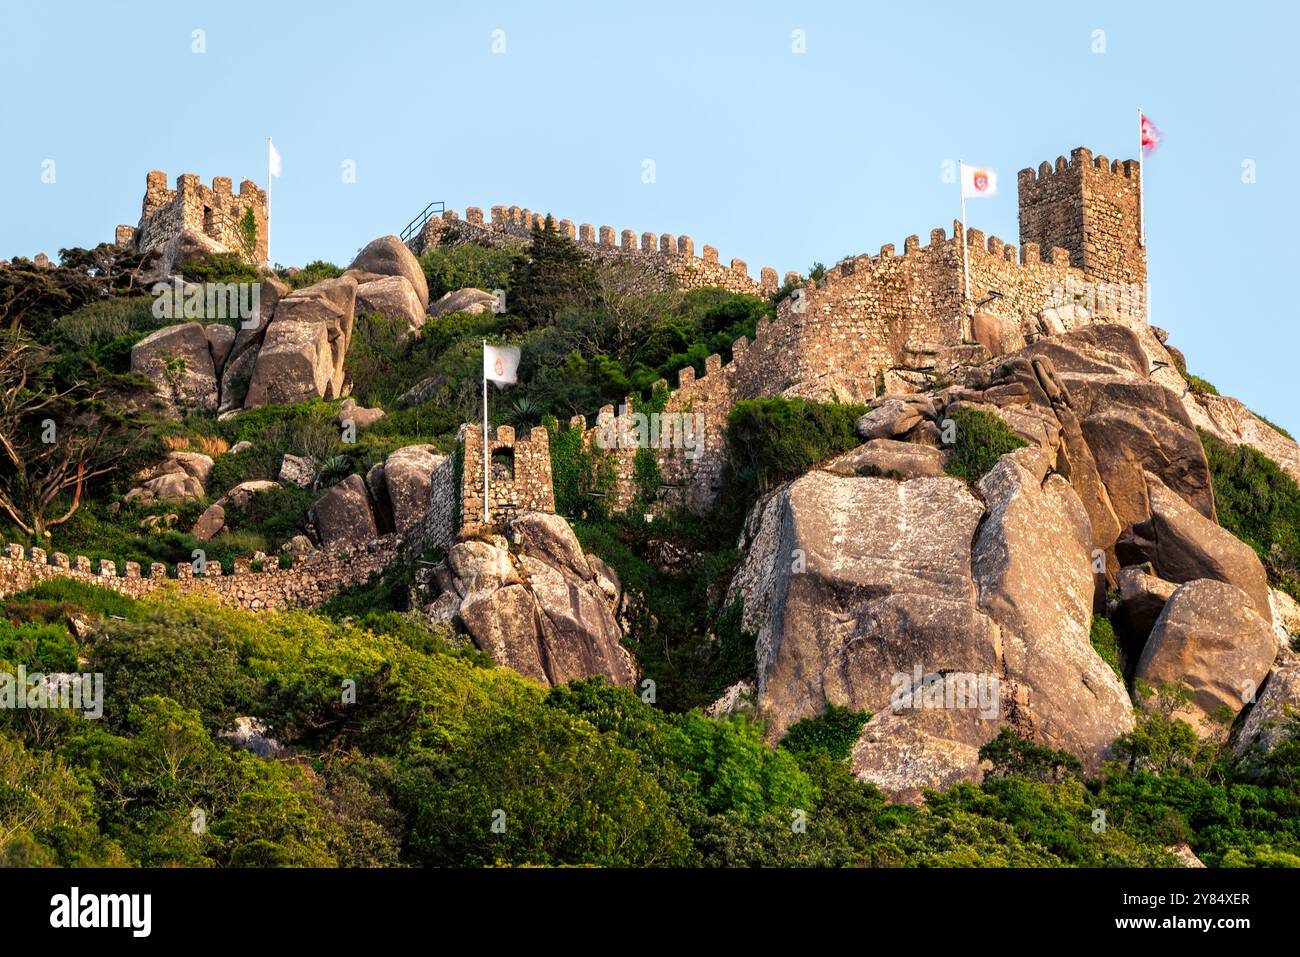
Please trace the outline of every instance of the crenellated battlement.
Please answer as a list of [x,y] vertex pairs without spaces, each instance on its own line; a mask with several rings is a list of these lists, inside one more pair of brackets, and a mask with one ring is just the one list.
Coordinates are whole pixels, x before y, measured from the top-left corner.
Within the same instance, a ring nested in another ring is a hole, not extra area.
[[[188,173],[176,176],[174,188],[169,186],[166,173],[151,170],[147,175],[140,222],[137,227],[117,226],[115,242],[144,251],[162,246],[184,231],[201,234],[233,253],[257,265],[265,265],[267,256],[267,195],[252,180],[240,181],[238,194],[233,191],[233,181],[228,177],[214,177],[210,187],[205,185],[197,175]],[[245,232],[244,218],[250,211],[253,217],[253,228],[251,236]]]
[[236,558],[227,573],[219,561],[205,560],[202,572],[197,574],[192,562],[183,562],[171,567],[154,561],[145,570],[139,562],[103,560],[93,564],[89,558],[9,543],[0,557],[0,599],[28,589],[46,579],[67,578],[102,587],[138,599],[161,587],[175,588],[182,593],[205,592],[225,603],[249,609],[275,608],[295,605],[318,606],[342,588],[367,581],[372,571],[380,571],[397,558],[401,541],[395,536],[387,537],[334,554],[317,553],[282,568],[275,557],[259,563],[248,557]]
[[[648,274],[648,289],[719,287],[755,295],[770,296],[779,288],[777,271],[771,267],[761,267],[757,281],[749,275],[747,262],[734,257],[724,264],[715,246],[703,245],[696,256],[696,244],[692,236],[614,228],[552,217],[556,230],[584,248],[600,262],[615,262],[625,258],[633,260]],[[544,223],[547,215],[516,206],[492,206],[486,219],[481,207],[467,207],[463,217],[455,211],[445,211],[440,219],[430,219],[409,244],[417,255],[437,245],[455,245],[468,242],[498,246],[510,241],[527,242],[535,225]]]

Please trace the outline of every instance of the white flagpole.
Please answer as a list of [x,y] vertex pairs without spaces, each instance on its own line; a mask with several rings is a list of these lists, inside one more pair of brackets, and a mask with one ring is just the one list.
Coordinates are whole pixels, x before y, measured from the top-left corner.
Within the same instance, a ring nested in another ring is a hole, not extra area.
[[271,195],[272,183],[274,176],[271,167],[271,150],[273,149],[272,138],[268,135],[268,175],[267,198],[267,256],[266,265],[268,269],[272,261],[270,255],[271,223]]
[[486,526],[489,521],[489,509],[488,505],[489,487],[489,470],[488,417],[488,395],[486,369],[486,339],[483,339],[483,418],[483,453],[484,483],[483,522]]
[[963,305],[962,326],[959,334],[964,342],[968,339],[966,332],[966,319],[972,298],[971,290],[967,241],[967,222],[964,169],[964,161],[959,158],[959,189],[961,196],[961,236],[965,299]]
[[1140,106],[1138,110],[1139,124],[1139,149],[1138,153],[1139,161],[1139,212],[1140,226],[1139,243],[1141,247],[1145,248],[1145,218],[1144,195],[1145,163],[1146,156],[1143,147],[1143,111]]

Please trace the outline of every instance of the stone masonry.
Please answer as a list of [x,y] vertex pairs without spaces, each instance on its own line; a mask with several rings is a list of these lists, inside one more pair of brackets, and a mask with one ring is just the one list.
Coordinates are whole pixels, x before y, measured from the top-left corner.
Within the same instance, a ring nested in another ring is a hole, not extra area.
[[[241,181],[238,194],[232,193],[232,180],[227,177],[214,177],[211,189],[203,185],[199,177],[193,174],[182,174],[176,178],[176,189],[169,189],[165,172],[153,171],[147,174],[141,219],[137,227],[117,226],[115,238],[118,245],[129,245],[141,252],[160,247],[185,230],[204,235],[255,265],[266,265],[268,256],[267,235],[268,211],[266,193],[250,180]],[[243,217],[248,210],[252,211],[256,226],[255,237],[251,250],[247,246],[242,228]]]
[[[554,513],[555,509],[548,432],[543,426],[533,427],[527,437],[517,438],[513,426],[499,425],[488,444],[492,470],[489,492],[488,521],[494,523],[507,519],[512,512],[539,511]],[[483,525],[483,433],[481,425],[466,425],[463,430],[464,455],[461,487],[462,531],[471,531]]]
[[[624,229],[618,234],[609,226],[576,225],[566,219],[555,221],[557,231],[571,239],[598,262],[607,265],[629,264],[636,267],[637,290],[644,292],[715,287],[769,298],[779,289],[776,270],[763,266],[758,282],[749,277],[747,263],[736,258],[723,265],[716,248],[705,244],[697,258],[693,238]],[[546,216],[515,206],[493,206],[487,222],[480,207],[467,208],[464,220],[454,211],[446,211],[441,218],[431,218],[408,243],[416,256],[434,247],[473,244],[498,247],[529,241],[534,223],[544,223]]]

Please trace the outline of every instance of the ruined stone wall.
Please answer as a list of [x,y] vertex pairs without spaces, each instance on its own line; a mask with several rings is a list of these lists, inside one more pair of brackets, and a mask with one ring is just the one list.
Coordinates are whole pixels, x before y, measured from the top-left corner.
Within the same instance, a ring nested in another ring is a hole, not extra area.
[[406,542],[413,558],[431,549],[449,550],[459,529],[454,527],[454,517],[457,491],[455,487],[455,455],[447,455],[431,475],[430,501],[424,515],[406,534]]
[[181,594],[205,593],[228,605],[254,610],[295,606],[318,607],[343,588],[364,583],[397,559],[400,540],[393,535],[341,553],[298,558],[290,569],[279,568],[275,558],[268,559],[262,571],[253,571],[250,559],[235,559],[230,574],[224,574],[220,562],[207,561],[204,575],[196,576],[190,563],[179,563],[170,574],[167,566],[154,562],[145,573],[137,562],[123,562],[120,572],[116,562],[100,561],[96,569],[84,555],[72,558],[62,553],[47,554],[45,550],[8,543],[0,560],[0,599],[22,591],[48,579],[67,578],[102,587],[138,599],[161,587],[171,587]]
[[[607,265],[628,264],[636,269],[635,291],[650,292],[678,289],[722,288],[733,292],[768,297],[778,290],[777,272],[769,267],[762,268],[757,282],[749,276],[747,263],[736,258],[724,265],[715,247],[704,245],[698,258],[692,237],[623,230],[618,235],[610,226],[575,225],[571,220],[556,220],[556,230],[571,239],[598,262]],[[518,207],[493,206],[490,220],[485,221],[481,208],[469,207],[463,220],[453,211],[446,211],[441,218],[430,219],[408,245],[416,255],[440,245],[476,244],[500,247],[510,243],[526,243],[530,239],[534,222],[544,223],[546,216]]]
[[[489,441],[489,458],[505,451],[513,452],[513,476],[508,476],[494,465],[489,491],[488,516],[491,524],[508,518],[510,513],[530,511],[555,512],[555,502],[552,481],[548,431],[542,426],[533,427],[526,438],[517,438],[513,426],[500,425]],[[463,429],[464,453],[461,494],[462,512],[462,531],[475,529],[483,524],[483,427],[470,425]]]
[[[132,232],[136,249],[143,251],[159,247],[185,230],[202,234],[257,265],[267,264],[267,201],[265,192],[249,180],[241,181],[238,194],[232,193],[232,180],[226,177],[214,177],[211,188],[204,186],[198,176],[184,173],[176,178],[176,189],[169,189],[165,172],[153,171],[147,174],[140,224]],[[251,258],[247,254],[241,223],[245,213],[251,208],[257,227]],[[130,227],[118,226],[116,241],[123,244]]]

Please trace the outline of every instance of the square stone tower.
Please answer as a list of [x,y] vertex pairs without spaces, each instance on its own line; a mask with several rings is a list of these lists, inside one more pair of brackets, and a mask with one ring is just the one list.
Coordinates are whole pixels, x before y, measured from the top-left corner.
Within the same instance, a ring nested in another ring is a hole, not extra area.
[[1086,147],[1072,149],[1070,160],[1058,156],[1054,167],[1046,161],[1037,169],[1022,169],[1018,175],[1020,244],[1036,243],[1045,251],[1059,246],[1070,253],[1070,265],[1083,270],[1091,282],[1114,284],[1146,284],[1146,254],[1141,242],[1140,185],[1140,163],[1134,160],[1109,162],[1105,156],[1095,156]]
[[[195,174],[182,174],[176,178],[176,189],[169,189],[166,174],[158,170],[147,173],[141,218],[138,227],[117,226],[116,241],[122,245],[133,245],[141,252],[162,246],[184,230],[204,235],[254,265],[267,265],[267,202],[265,192],[250,180],[241,181],[238,193],[233,192],[231,178],[214,177],[211,188],[204,185]],[[245,226],[251,215],[251,230]]]

